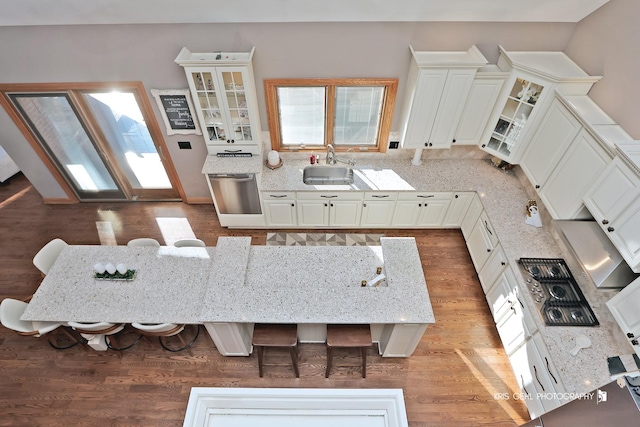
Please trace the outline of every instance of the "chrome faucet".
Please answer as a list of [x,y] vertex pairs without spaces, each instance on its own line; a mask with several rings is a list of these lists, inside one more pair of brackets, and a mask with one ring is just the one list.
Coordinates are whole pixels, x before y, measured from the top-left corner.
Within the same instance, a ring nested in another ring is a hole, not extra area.
[[352,159],[343,159],[336,156],[335,151],[335,150],[332,144],[327,144],[326,151],[327,151],[326,158],[326,164],[329,165],[334,165],[338,162],[340,162],[354,166],[356,162]]

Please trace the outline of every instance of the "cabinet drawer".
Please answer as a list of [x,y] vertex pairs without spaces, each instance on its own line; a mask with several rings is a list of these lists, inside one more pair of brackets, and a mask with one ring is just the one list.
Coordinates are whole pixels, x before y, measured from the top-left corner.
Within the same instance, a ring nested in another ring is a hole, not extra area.
[[273,200],[295,200],[296,195],[295,192],[262,192],[262,196],[264,201]]
[[363,200],[363,192],[357,191],[345,191],[343,192],[296,192],[296,198],[299,200],[354,200],[356,201]]
[[454,194],[450,192],[399,192],[398,195],[397,200],[414,200],[418,201],[441,200],[450,200]]
[[365,192],[364,195],[364,200],[379,200],[383,201],[386,200],[390,200],[394,201],[398,198],[398,193],[394,192]]

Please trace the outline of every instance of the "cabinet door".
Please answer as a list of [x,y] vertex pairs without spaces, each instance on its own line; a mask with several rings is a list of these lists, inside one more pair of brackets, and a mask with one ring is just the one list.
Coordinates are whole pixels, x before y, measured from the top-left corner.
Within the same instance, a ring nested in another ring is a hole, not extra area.
[[485,293],[492,287],[506,267],[508,262],[505,254],[500,245],[498,244],[489,257],[483,267],[478,274],[481,284]]
[[362,209],[362,201],[343,200],[329,201],[330,210],[329,208],[329,225],[340,227],[359,227]]
[[264,200],[263,203],[265,210],[267,226],[276,226],[280,227],[295,226],[297,225],[295,201],[286,199],[282,200]]
[[185,68],[191,93],[194,99],[194,106],[203,131],[203,135],[207,144],[222,144],[226,143],[228,131],[227,119],[227,115],[225,111],[225,105],[223,101],[224,95],[219,83],[215,68],[203,68],[192,67]]
[[393,216],[396,203],[395,200],[365,200],[363,203],[362,215],[360,225],[362,227],[388,227],[391,223]]
[[616,219],[614,219],[606,229],[609,237],[633,271],[640,273],[640,196]]
[[256,134],[257,130],[254,124],[255,117],[251,113],[255,109],[252,104],[255,100],[255,96],[251,96],[253,93],[253,82],[249,75],[247,67],[216,67],[217,80],[219,83],[219,94],[223,94],[220,98],[224,106],[224,112],[228,126],[226,139],[228,143],[251,143],[255,142],[258,135]]
[[475,196],[475,193],[469,192],[462,192],[460,193],[455,193],[447,211],[446,216],[442,224],[444,227],[460,227],[473,197]]
[[640,277],[628,285],[606,303],[614,318],[622,331],[629,339],[636,353],[640,356],[640,346],[638,342],[640,339],[640,310],[637,308],[640,307]]
[[392,226],[397,227],[409,227],[414,226],[417,222],[422,204],[414,200],[397,200],[392,222]]
[[494,248],[494,246],[490,238],[482,216],[477,221],[467,240],[467,244],[472,260],[477,271],[481,270]]
[[486,294],[487,301],[493,316],[496,322],[508,312],[511,308],[515,299],[512,295],[516,286],[516,279],[511,269],[506,268],[499,274],[497,279]]
[[297,200],[296,204],[297,206],[297,211],[298,225],[311,227],[322,226],[329,226],[329,201],[323,200]]
[[600,145],[588,131],[582,130],[569,147],[549,178],[540,191],[540,196],[551,215],[555,219],[571,219],[576,218],[583,208],[583,196],[596,179],[611,161],[610,155]]
[[640,193],[640,180],[617,156],[608,166],[587,192],[583,199],[586,206],[595,219],[600,223],[602,228],[607,230],[610,222],[624,211]]
[[538,391],[535,386],[533,377],[530,366],[529,348],[526,343],[521,346],[508,357],[511,364],[517,381],[521,389],[522,397],[532,418],[542,415],[545,411],[540,400],[536,396]]
[[495,77],[490,78],[481,76],[481,73],[477,73],[473,82],[466,102],[462,114],[458,127],[454,136],[454,142],[458,145],[477,145],[481,139],[484,130],[487,124],[493,108],[504,84],[505,78]]
[[451,202],[451,196],[450,192],[445,194],[439,194],[434,198],[426,200],[422,203],[417,223],[417,226],[424,227],[430,227],[441,226],[443,222],[449,206]]
[[466,101],[476,70],[474,69],[451,69],[448,73],[444,89],[440,101],[434,125],[429,141],[429,148],[436,148],[441,149],[450,147]]
[[570,144],[574,139],[582,127],[578,120],[572,114],[557,98],[554,101],[540,123],[529,144],[520,164],[532,184],[538,189],[543,185]]
[[470,205],[466,213],[462,222],[461,229],[462,233],[466,240],[468,240],[470,234],[478,219],[483,211],[483,207],[479,197],[476,193],[470,202]]
[[429,141],[436,117],[441,97],[444,89],[448,71],[447,69],[420,69],[418,72],[418,79],[408,120],[405,134],[403,140],[403,148],[423,148]]

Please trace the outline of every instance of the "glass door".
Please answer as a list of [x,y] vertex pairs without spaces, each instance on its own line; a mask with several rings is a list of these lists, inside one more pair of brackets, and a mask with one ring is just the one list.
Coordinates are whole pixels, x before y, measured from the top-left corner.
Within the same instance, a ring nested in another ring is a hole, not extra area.
[[118,184],[111,170],[106,167],[105,160],[96,143],[79,118],[78,114],[71,102],[69,95],[64,93],[54,94],[40,94],[11,94],[10,98],[21,113],[33,133],[81,200],[102,199],[126,199],[124,192]]
[[53,92],[8,93],[10,99],[41,148],[52,161],[70,188],[81,201],[102,200],[173,200],[181,198],[167,171],[173,171],[170,160],[165,158],[159,140],[157,126],[146,126],[149,122],[144,102],[140,97],[141,88],[126,87],[120,90],[98,88],[79,90],[69,89]]
[[212,143],[226,142],[228,133],[226,127],[223,116],[223,112],[216,86],[214,82],[215,76],[212,72],[195,72],[191,73],[193,86],[197,95],[197,101],[203,116],[202,118],[208,134],[208,141]]

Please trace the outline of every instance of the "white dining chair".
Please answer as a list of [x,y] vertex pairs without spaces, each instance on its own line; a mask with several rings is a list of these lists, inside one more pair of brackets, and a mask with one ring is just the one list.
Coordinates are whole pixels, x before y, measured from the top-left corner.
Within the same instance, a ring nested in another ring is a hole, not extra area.
[[138,239],[133,239],[128,242],[126,246],[135,247],[140,247],[144,246],[153,247],[159,247],[160,243],[156,240],[151,238],[136,238]]
[[[95,322],[97,323],[72,322],[68,322],[68,325],[78,332],[81,336],[87,340],[89,345],[96,350],[103,351],[107,348],[119,351],[125,350],[130,348],[140,340],[141,336],[138,335],[137,339],[132,344],[122,347],[118,345],[115,335],[125,329],[125,324],[123,323]],[[102,339],[104,336],[104,345]]]
[[0,321],[3,326],[14,331],[18,334],[24,336],[40,337],[61,328],[62,332],[71,339],[72,344],[67,346],[62,346],[52,341],[51,337],[49,337],[49,343],[53,348],[61,350],[70,348],[80,343],[78,339],[70,334],[64,327],[64,323],[60,322],[40,322],[22,321],[20,318],[28,307],[28,303],[26,302],[9,298],[5,298],[0,304]]
[[206,247],[206,245],[203,240],[197,239],[181,239],[174,242],[174,246],[177,247]]
[[39,250],[33,259],[33,263],[42,273],[44,275],[48,274],[51,267],[63,249],[69,245],[65,241],[59,238],[57,238],[52,240]]
[[[145,336],[154,337],[158,337],[161,345],[164,349],[173,352],[177,352],[185,350],[192,346],[198,337],[200,330],[200,325],[194,325],[196,328],[195,336],[188,344],[182,336],[182,333],[185,329],[186,325],[181,325],[170,323],[156,323],[152,324],[138,323],[132,323],[131,326]],[[172,337],[170,336],[175,336],[180,342],[182,346],[177,348],[169,347],[167,343],[163,338]]]

